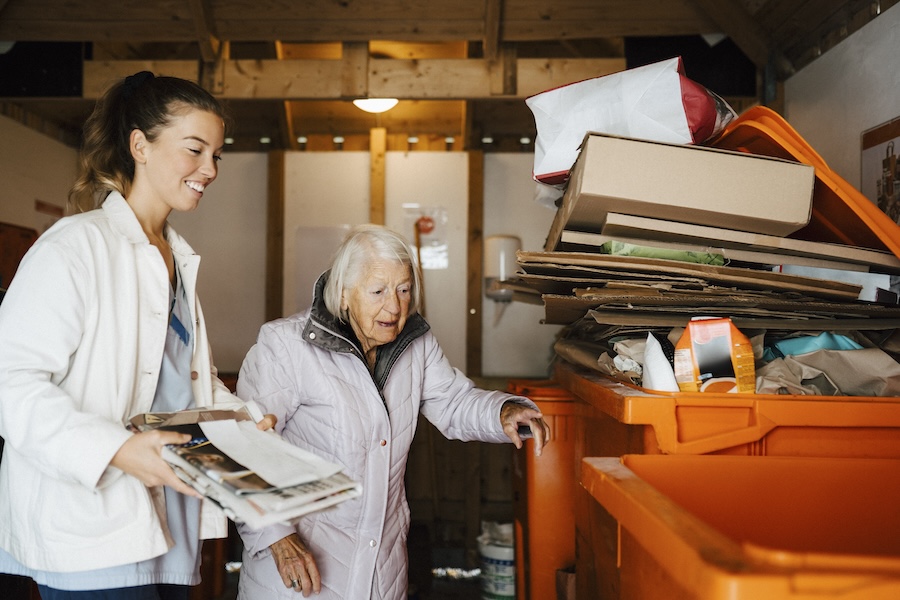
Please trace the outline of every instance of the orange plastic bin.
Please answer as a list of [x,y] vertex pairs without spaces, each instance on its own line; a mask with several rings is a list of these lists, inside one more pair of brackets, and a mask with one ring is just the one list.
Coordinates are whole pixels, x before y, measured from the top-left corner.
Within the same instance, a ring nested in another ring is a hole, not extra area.
[[513,477],[515,526],[516,600],[554,600],[556,596],[556,579],[558,570],[570,569],[575,563],[575,524],[573,510],[574,497],[577,490],[576,465],[574,458],[574,397],[551,380],[516,380],[509,381],[508,392],[529,398],[539,406],[552,432],[552,440],[539,458],[534,456],[533,440],[527,440],[522,449],[513,451]]
[[[900,459],[900,398],[792,396],[743,394],[657,393],[621,383],[568,363],[557,363],[554,379],[575,397],[574,461],[589,457],[617,457],[628,454],[657,455],[718,455],[775,457],[888,458]],[[601,510],[582,488],[573,493],[576,519],[576,597],[619,598],[619,574],[616,567],[618,524]]]
[[900,459],[873,459],[661,455],[628,455],[618,458],[585,458],[580,478],[593,499],[617,524],[618,572],[619,588],[615,595],[595,593],[590,597],[644,599],[882,600],[900,598]]

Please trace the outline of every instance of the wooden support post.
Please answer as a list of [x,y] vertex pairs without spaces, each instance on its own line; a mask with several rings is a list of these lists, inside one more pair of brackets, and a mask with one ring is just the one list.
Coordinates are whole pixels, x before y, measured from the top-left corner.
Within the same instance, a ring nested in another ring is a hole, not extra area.
[[283,316],[284,247],[285,165],[285,151],[271,151],[268,155],[267,223],[266,250],[265,314],[266,322]]
[[[483,236],[484,204],[484,153],[479,150],[468,151],[468,195],[467,304],[466,327],[466,374],[470,377],[480,377],[482,372],[482,324]],[[471,567],[478,564],[478,551],[477,538],[480,533],[482,513],[481,498],[482,494],[481,477],[482,466],[481,457],[481,444],[466,444],[466,494],[465,499],[467,559]]]
[[387,137],[385,128],[372,128],[370,132],[370,223],[384,225],[385,221],[385,164],[386,142]]
[[484,200],[483,196],[484,176],[484,153],[479,150],[468,151],[468,224],[467,275],[466,356],[466,376],[471,377],[480,377],[482,372],[482,319],[481,310],[482,306],[483,264],[483,238]]

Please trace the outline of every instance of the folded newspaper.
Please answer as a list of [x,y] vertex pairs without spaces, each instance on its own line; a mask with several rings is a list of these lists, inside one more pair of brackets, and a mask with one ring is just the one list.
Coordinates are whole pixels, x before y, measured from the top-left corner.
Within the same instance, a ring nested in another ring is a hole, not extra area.
[[332,506],[361,495],[361,485],[343,474],[339,465],[325,460],[286,441],[272,431],[260,431],[248,410],[204,410],[200,409],[168,413],[147,413],[137,415],[130,420],[131,427],[139,431],[159,429],[189,433],[192,438],[187,444],[164,446],[163,457],[183,480],[204,496],[219,505],[228,517],[255,529],[276,523],[289,522],[305,514]]

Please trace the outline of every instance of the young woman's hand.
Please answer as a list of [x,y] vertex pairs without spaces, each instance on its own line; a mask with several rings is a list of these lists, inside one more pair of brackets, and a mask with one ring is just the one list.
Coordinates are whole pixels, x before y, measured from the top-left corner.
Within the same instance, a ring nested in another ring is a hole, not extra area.
[[314,558],[297,534],[292,534],[270,545],[270,550],[275,561],[277,569],[285,586],[303,594],[307,598],[311,592],[318,594],[321,590],[321,581],[317,566]]
[[190,441],[191,435],[174,432],[158,430],[152,430],[134,434],[130,439],[123,444],[113,458],[110,464],[135,477],[149,487],[161,485],[166,485],[185,495],[200,498],[200,494],[194,490],[180,479],[161,455],[162,447],[168,444],[183,444]]

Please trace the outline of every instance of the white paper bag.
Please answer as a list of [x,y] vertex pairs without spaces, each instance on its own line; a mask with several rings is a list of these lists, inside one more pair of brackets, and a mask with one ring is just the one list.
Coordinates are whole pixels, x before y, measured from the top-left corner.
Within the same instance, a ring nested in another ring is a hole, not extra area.
[[736,114],[725,101],[702,86],[684,76],[680,56],[667,60],[613,74],[574,83],[540,93],[525,100],[535,119],[537,132],[533,176],[536,181],[548,184],[561,184],[567,180],[569,172],[577,157],[579,147],[586,133],[595,132],[669,143],[700,143],[718,134]]

